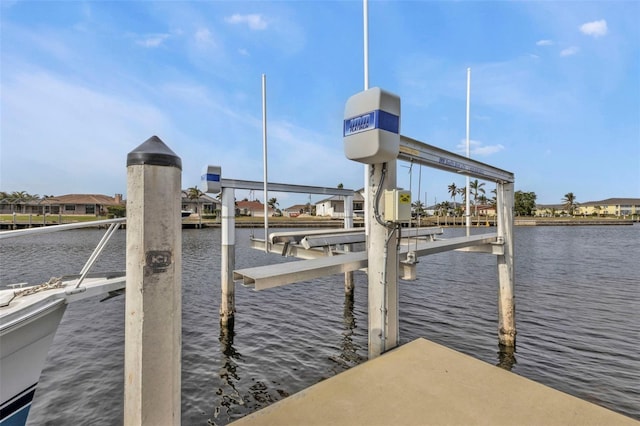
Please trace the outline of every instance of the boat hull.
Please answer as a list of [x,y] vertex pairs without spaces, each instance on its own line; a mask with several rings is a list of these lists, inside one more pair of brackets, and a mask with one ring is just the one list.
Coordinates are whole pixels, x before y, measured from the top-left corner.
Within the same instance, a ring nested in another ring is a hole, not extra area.
[[52,342],[59,324],[66,309],[65,299],[46,300],[30,309],[29,313],[3,324],[0,333],[0,381],[2,385],[0,389],[0,426],[24,425],[26,421],[39,377],[46,361],[49,348]]

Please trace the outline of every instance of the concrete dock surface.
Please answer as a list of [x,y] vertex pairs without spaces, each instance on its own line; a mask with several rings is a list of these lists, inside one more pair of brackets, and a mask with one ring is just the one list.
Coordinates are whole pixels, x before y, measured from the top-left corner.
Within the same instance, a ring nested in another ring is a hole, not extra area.
[[288,397],[272,405],[234,422],[233,426],[271,425],[275,426],[340,425],[392,426],[429,425],[581,425],[640,425],[636,420],[546,386],[424,339],[418,339]]

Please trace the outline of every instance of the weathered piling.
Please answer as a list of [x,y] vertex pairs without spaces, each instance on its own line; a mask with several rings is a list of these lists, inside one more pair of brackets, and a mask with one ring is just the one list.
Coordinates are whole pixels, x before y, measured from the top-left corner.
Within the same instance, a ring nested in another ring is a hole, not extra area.
[[235,200],[233,188],[222,188],[222,192],[221,199],[222,203],[221,232],[221,290],[220,321],[223,326],[232,326],[235,310],[235,296],[233,276],[233,271],[235,268]]
[[179,425],[181,420],[181,229],[181,159],[154,135],[127,155],[127,228],[125,343],[125,380],[124,425]]
[[499,286],[498,303],[499,327],[498,335],[499,339],[499,344],[508,347],[515,347],[516,341],[515,310],[514,281],[514,253],[513,230],[514,188],[514,183],[497,183],[497,205],[500,209],[497,213],[497,227],[498,239],[503,241],[503,254],[497,255],[497,262]]
[[398,279],[398,254],[396,248],[397,236],[386,226],[378,222],[376,215],[383,215],[383,206],[375,206],[381,204],[380,197],[376,198],[378,191],[390,190],[396,187],[396,161],[389,161],[388,163],[371,165],[372,172],[369,180],[370,190],[369,211],[365,213],[369,216],[370,230],[367,240],[368,262],[368,329],[369,335],[368,342],[368,358],[372,359],[397,346],[399,341],[399,311],[398,302],[399,298]]

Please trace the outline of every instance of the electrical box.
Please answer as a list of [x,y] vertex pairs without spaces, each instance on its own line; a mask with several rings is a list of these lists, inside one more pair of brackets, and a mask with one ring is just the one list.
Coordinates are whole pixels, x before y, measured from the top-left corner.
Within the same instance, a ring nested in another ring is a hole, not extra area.
[[201,178],[200,190],[205,193],[211,193],[215,194],[221,192],[221,166],[215,166],[209,165],[204,168]]
[[392,190],[385,190],[384,197],[385,208],[384,211],[384,220],[388,222],[410,222],[411,218],[411,195],[409,190],[394,189]]
[[348,159],[367,164],[375,164],[382,163],[396,159],[399,153],[400,139],[400,98],[396,95],[376,87],[356,94],[349,98],[345,107],[343,130],[344,153]]

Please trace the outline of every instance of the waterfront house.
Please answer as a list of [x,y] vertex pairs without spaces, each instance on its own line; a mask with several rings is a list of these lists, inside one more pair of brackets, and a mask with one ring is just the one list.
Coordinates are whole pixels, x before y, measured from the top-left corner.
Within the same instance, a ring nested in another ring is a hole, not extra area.
[[296,217],[302,214],[310,214],[311,205],[309,204],[297,204],[286,208],[282,210],[283,215],[287,217]]
[[[574,215],[577,216],[623,217],[636,215],[640,215],[640,198],[608,198],[608,199],[597,201],[590,201],[578,204],[575,209]],[[563,204],[553,204],[549,205],[536,205],[535,215],[544,217],[561,216],[567,216],[568,212]]]
[[622,217],[636,215],[640,215],[640,198],[608,198],[608,199],[597,201],[591,201],[583,203],[580,203],[576,211],[576,215],[611,216]]
[[122,194],[116,194],[112,197],[106,195],[96,194],[68,194],[59,196],[49,196],[41,198],[35,198],[28,200],[3,200],[0,204],[0,213],[5,214],[17,213],[22,214],[34,214],[39,215],[43,214],[84,215],[90,215],[101,216],[106,215],[109,207],[124,206],[124,202],[122,198]]
[[[257,200],[252,201],[244,200],[242,201],[237,201],[236,204],[237,211],[237,215],[242,216],[260,217],[264,217],[264,204]],[[268,207],[268,215],[272,216],[274,212],[274,208]]]
[[[344,217],[344,202],[345,197],[343,196],[336,195],[320,201],[315,204],[316,215],[320,216],[343,219]],[[355,217],[364,217],[364,187],[356,192],[355,190],[352,200],[352,210]]]
[[189,190],[182,190],[181,199],[181,209],[184,211],[191,211],[192,213],[206,215],[213,215],[218,213],[221,209],[221,202],[218,200],[206,194],[200,194],[199,198],[195,199],[193,198],[189,198]]

